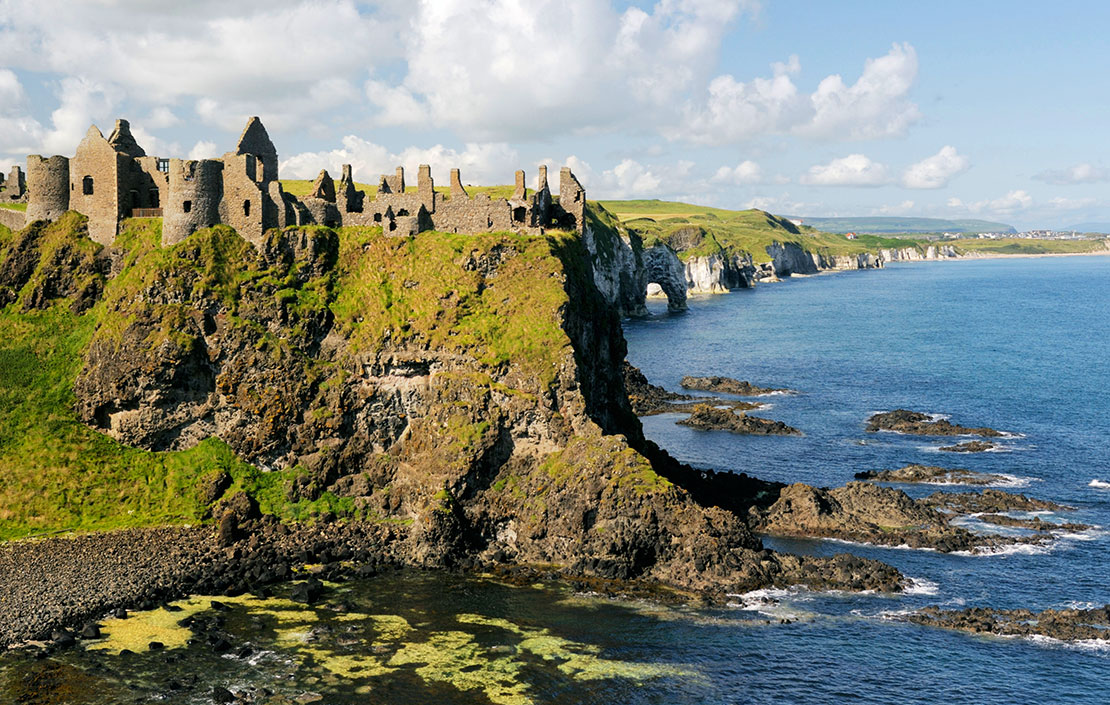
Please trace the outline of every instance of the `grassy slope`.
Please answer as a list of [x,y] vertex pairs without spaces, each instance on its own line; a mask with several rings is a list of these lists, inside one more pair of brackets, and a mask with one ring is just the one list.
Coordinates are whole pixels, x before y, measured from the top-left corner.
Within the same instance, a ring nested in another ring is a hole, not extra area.
[[[173,249],[160,249],[160,219],[127,220],[116,245],[127,250],[124,271],[109,283],[101,302],[83,315],[72,314],[65,299],[45,311],[22,311],[22,304],[37,276],[22,290],[20,300],[0,310],[0,540],[60,530],[101,530],[121,527],[201,522],[208,514],[197,498],[196,486],[205,476],[223,470],[234,477],[233,489],[245,489],[259,500],[263,510],[295,521],[323,511],[350,512],[349,501],[326,494],[314,502],[288,503],[285,490],[301,469],[267,473],[239,460],[219,439],[210,439],[185,452],[149,452],[125,446],[80,424],[74,412],[73,383],[83,364],[83,353],[98,325],[118,330],[126,323],[110,312],[109,302],[125,299],[182,262],[176,251],[200,242],[201,260],[186,263],[203,274],[203,282],[219,297],[233,301],[240,287],[283,277],[283,273],[242,265],[248,245],[228,228],[219,227],[196,233]],[[412,342],[442,350],[465,350],[488,365],[507,364],[531,390],[550,382],[570,343],[561,327],[561,310],[567,302],[557,250],[571,245],[575,236],[559,233],[540,239],[507,234],[469,236],[422,233],[414,238],[383,237],[379,229],[348,228],[340,231],[339,273],[329,291],[279,291],[279,295],[298,297],[298,305],[331,307],[338,326],[358,349]],[[459,265],[509,244],[521,253],[503,263],[490,282]],[[64,241],[95,250],[98,246],[76,233],[84,219],[71,213],[48,230],[46,250]],[[0,225],[0,267],[15,236]],[[470,383],[489,384],[489,379],[476,379]]]
[[646,247],[665,239],[683,228],[700,227],[705,234],[702,244],[678,253],[681,259],[721,252],[750,254],[755,263],[771,261],[766,248],[774,242],[793,242],[808,250],[830,255],[850,255],[875,251],[879,248],[898,248],[919,246],[920,242],[910,239],[867,235],[851,241],[844,235],[820,232],[805,226],[799,228],[784,219],[759,210],[732,211],[686,204],[654,200],[650,201],[605,201],[600,204],[611,211],[629,227],[641,232]]
[[[680,228],[701,227],[707,234],[702,245],[680,253],[682,259],[721,251],[750,253],[756,263],[770,261],[765,248],[774,241],[799,243],[804,249],[834,255],[856,254],[886,248],[919,248],[941,244],[954,246],[960,252],[980,252],[998,254],[1052,254],[1094,252],[1104,249],[1103,240],[1037,240],[1010,238],[989,240],[973,238],[932,242],[911,237],[896,237],[862,233],[854,241],[841,234],[821,232],[806,226],[797,228],[797,233],[789,231],[791,226],[781,218],[758,210],[733,211],[682,203],[653,200],[637,201],[605,201],[600,204],[612,212],[629,227],[641,232],[646,247],[663,240]],[[987,221],[974,221],[983,225]]]

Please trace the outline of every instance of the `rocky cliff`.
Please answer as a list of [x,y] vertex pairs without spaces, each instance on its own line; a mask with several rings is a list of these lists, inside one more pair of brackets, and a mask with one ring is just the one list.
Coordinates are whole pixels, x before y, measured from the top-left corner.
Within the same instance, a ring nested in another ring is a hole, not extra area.
[[[224,226],[199,231],[172,248],[160,247],[157,222],[132,221],[114,247],[102,248],[88,239],[84,218],[70,213],[52,226],[39,223],[0,239],[0,269],[7,298],[1,321],[12,339],[47,314],[89,336],[69,339],[75,352],[72,406],[48,407],[61,420],[71,415],[127,447],[166,452],[141,483],[108,487],[107,499],[76,493],[63,498],[71,515],[118,511],[138,491],[155,503],[177,501],[182,491],[209,508],[230,493],[243,491],[269,513],[326,503],[328,516],[390,527],[404,562],[430,566],[503,562],[550,565],[575,574],[659,581],[674,587],[720,593],[780,584],[892,589],[901,582],[897,572],[879,563],[843,556],[830,559],[800,558],[766,552],[744,521],[750,506],[768,499],[769,485],[741,477],[692,471],[644,440],[622,382],[625,347],[616,300],[635,302],[625,273],[638,256],[634,237],[618,242],[594,233],[528,237],[509,234],[384,236],[379,229],[296,228],[271,231],[257,248]],[[201,447],[215,437],[226,443],[239,459],[154,480],[186,450]],[[39,367],[66,370],[49,341],[30,352]],[[32,494],[42,474],[13,467],[8,477]],[[85,452],[47,437],[61,454]],[[57,482],[67,467],[59,457],[52,467]],[[22,495],[5,491],[0,502]]]

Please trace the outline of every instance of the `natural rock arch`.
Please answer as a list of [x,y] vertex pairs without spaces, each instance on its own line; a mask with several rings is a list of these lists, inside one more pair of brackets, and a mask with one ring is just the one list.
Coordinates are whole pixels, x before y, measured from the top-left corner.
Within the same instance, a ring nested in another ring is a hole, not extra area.
[[660,244],[644,250],[643,256],[644,264],[647,274],[647,284],[648,294],[653,293],[652,284],[656,285],[667,296],[669,309],[673,311],[686,310],[687,286],[685,271],[685,266],[670,247]]

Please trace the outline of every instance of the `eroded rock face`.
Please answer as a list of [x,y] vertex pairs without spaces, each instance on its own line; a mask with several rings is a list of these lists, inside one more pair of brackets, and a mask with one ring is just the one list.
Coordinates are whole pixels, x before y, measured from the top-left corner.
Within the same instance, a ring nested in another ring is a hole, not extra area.
[[[587,575],[654,581],[715,594],[798,582],[817,587],[895,589],[902,578],[892,567],[856,558],[799,558],[766,552],[743,519],[748,506],[764,501],[760,483],[692,471],[646,442],[627,400],[620,368],[626,352],[617,309],[598,291],[590,253],[582,241],[481,235],[465,242],[428,232],[409,238],[355,235],[346,243],[324,227],[270,232],[258,247],[223,227],[191,234],[173,249],[138,248],[103,292],[97,328],[75,387],[78,413],[86,423],[129,444],[153,450],[186,448],[217,435],[241,457],[266,469],[302,468],[285,492],[289,501],[317,499],[324,491],[350,499],[362,520],[389,526],[394,555],[409,565],[436,566],[499,562],[544,564]],[[243,512],[217,509],[227,542],[242,538]]]

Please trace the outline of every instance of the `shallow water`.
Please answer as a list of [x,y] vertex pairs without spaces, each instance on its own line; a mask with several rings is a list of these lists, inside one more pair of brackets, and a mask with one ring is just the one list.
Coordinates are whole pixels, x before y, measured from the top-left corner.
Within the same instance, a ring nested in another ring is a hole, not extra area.
[[[58,696],[41,702],[105,703],[134,702],[208,703],[214,685],[253,695],[256,702],[507,703],[1104,703],[1110,649],[1047,642],[972,636],[900,623],[897,614],[928,604],[1039,608],[1110,603],[1108,534],[1100,529],[1059,540],[1052,546],[992,556],[943,555],[935,552],[848,545],[842,542],[766,540],[775,549],[824,555],[846,550],[887,561],[917,580],[915,589],[901,596],[773,592],[757,608],[672,608],[580,596],[552,587],[510,587],[492,580],[408,571],[339,585],[314,609],[281,600],[226,599],[227,611],[213,611],[208,599],[182,603],[180,614],[223,619],[232,651],[218,656],[159,611],[104,625],[109,636],[98,650],[74,649],[42,662],[14,654],[0,657],[0,703],[35,691]],[[912,264],[798,280],[692,301],[689,313],[669,316],[659,304],[654,319],[626,323],[631,359],[654,382],[676,390],[682,374],[718,374],[800,390],[800,395],[769,397],[765,415],[804,430],[804,438],[738,436],[677,426],[674,414],[644,418],[646,434],[683,460],[698,466],[743,471],[776,480],[839,486],[861,469],[891,468],[917,461],[1018,477],[1021,491],[1078,507],[1075,511],[1041,517],[1110,527],[1110,491],[1092,480],[1110,483],[1110,303],[1110,257]],[[887,433],[866,434],[863,422],[871,412],[899,407],[946,414],[959,424],[991,426],[1021,435],[1003,441],[1005,452],[966,455],[939,453],[939,442]],[[167,644],[165,651],[139,651],[151,639]],[[943,488],[906,486],[916,496]],[[140,653],[113,653],[126,643]]]

